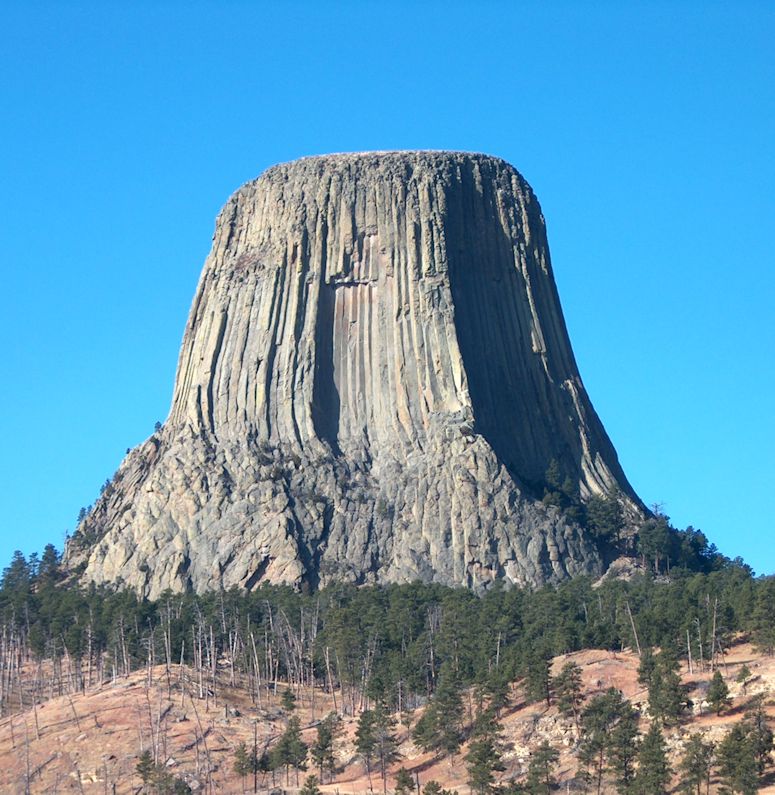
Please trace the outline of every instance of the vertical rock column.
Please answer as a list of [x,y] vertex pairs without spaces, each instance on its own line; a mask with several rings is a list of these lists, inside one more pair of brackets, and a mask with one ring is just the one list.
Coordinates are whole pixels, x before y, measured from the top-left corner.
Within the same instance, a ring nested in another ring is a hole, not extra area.
[[337,578],[361,582],[424,580],[483,587],[499,577],[524,586],[602,570],[601,554],[583,530],[540,502],[545,471],[554,460],[582,497],[618,491],[631,514],[641,510],[577,373],[552,275],[542,215],[535,196],[513,166],[484,155],[437,152],[398,152],[315,157],[273,167],[237,192],[222,210],[185,331],[169,418],[161,431],[130,454],[68,549],[68,562],[92,582],[124,582],[149,596],[170,588],[253,587],[263,580],[318,585]]

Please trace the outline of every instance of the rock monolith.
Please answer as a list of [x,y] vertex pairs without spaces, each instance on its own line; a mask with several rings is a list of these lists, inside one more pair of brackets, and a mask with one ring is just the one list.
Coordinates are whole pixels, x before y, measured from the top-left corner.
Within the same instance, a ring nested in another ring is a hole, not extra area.
[[524,587],[604,571],[604,554],[580,520],[542,501],[550,467],[582,502],[594,495],[616,495],[630,518],[642,511],[577,372],[553,277],[541,209],[530,187],[512,165],[487,155],[445,152],[398,152],[320,156],[276,166],[235,192],[221,212],[183,338],[170,414],[163,427],[129,454],[69,544],[65,562],[86,581],[127,585],[153,598],[166,589],[254,588],[263,581],[315,587],[338,579],[360,583],[422,580],[484,588],[499,578]]

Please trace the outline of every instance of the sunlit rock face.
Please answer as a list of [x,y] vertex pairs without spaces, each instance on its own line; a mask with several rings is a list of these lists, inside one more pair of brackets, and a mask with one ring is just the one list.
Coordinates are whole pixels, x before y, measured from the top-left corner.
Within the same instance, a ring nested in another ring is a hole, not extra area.
[[262,581],[317,586],[335,580],[374,582],[434,581],[482,588],[499,579],[530,586],[603,569],[601,554],[584,530],[541,502],[545,473],[553,459],[583,498],[618,491],[631,516],[641,510],[578,375],[553,279],[542,212],[531,189],[512,165],[485,155],[442,152],[397,152],[312,157],[274,167],[236,192],[222,210],[185,330],[169,418],[160,431],[130,453],[68,548],[67,563],[88,582],[124,583],[153,598],[166,589],[254,588]]

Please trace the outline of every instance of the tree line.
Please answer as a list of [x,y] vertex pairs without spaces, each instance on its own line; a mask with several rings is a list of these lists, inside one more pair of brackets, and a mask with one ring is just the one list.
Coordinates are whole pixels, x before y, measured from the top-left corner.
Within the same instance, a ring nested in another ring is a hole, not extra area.
[[229,677],[249,680],[256,699],[279,682],[288,682],[295,692],[318,685],[334,690],[343,714],[356,714],[374,699],[382,699],[393,712],[413,708],[437,691],[443,668],[451,670],[463,686],[489,681],[493,687],[529,673],[537,655],[545,658],[589,648],[607,649],[669,647],[691,667],[714,668],[732,634],[746,631],[767,654],[775,650],[775,578],[758,578],[741,562],[717,558],[711,571],[696,571],[673,564],[669,578],[647,571],[627,581],[611,579],[596,587],[585,577],[531,591],[498,585],[480,597],[467,589],[419,583],[365,587],[337,583],[314,593],[303,593],[286,586],[263,585],[250,593],[237,589],[200,595],[167,593],[152,602],[130,591],[81,586],[63,580],[57,551],[49,545],[39,559],[16,552],[0,581],[0,710],[16,699],[28,704],[29,694],[16,692],[11,682],[21,661],[48,659],[56,665],[56,692],[81,689],[97,680],[120,676],[147,664],[183,662],[202,671],[201,689],[218,659],[229,659]]

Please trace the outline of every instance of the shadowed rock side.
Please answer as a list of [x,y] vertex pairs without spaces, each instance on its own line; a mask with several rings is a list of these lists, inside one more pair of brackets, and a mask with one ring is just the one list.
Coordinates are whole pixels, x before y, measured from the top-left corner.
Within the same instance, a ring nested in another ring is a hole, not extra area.
[[552,276],[541,211],[533,192],[512,166],[492,157],[458,153],[410,152],[317,156],[274,167],[238,191],[222,209],[183,339],[171,411],[163,429],[129,455],[68,548],[67,562],[89,582],[122,582],[152,597],[165,590],[253,587],[262,581],[317,585],[335,578],[359,582],[423,580],[482,587],[500,577],[525,586],[603,570],[600,553],[585,532],[540,502],[543,477],[552,458],[586,497],[619,488],[631,514],[641,510],[578,376]]

